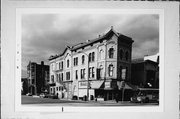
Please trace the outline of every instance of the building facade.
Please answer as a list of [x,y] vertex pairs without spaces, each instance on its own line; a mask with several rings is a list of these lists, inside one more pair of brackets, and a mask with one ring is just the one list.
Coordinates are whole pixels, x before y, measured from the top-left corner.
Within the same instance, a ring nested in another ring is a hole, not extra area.
[[28,77],[27,76],[28,84],[28,92],[32,94],[33,95],[37,95],[41,93],[47,89],[48,89],[49,75],[49,67],[48,65],[44,65],[44,63],[42,60],[41,64],[38,64],[34,62],[29,62],[29,63],[27,67],[27,71]]
[[131,56],[132,46],[133,40],[126,36],[116,32],[112,27],[106,34],[98,37],[98,38],[91,40],[87,40],[87,41],[70,47],[66,47],[63,53],[58,55],[52,56],[49,58],[50,66],[50,92],[59,96],[59,98],[68,98],[70,99],[75,96],[80,99],[86,96],[90,99],[101,97],[107,100],[110,100],[114,98],[117,90],[121,88],[120,85],[123,82],[131,82]]
[[158,55],[149,56],[145,56],[145,57],[140,59],[136,59],[132,60],[132,79],[131,83],[138,86],[138,87],[143,88],[157,88],[158,90],[159,86],[159,55],[157,54]]

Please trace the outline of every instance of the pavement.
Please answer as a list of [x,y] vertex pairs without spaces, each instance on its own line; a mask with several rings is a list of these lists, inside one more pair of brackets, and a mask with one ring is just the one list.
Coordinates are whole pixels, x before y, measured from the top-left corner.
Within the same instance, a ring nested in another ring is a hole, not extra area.
[[38,106],[36,105],[41,106],[158,106],[158,104],[156,103],[132,103],[129,101],[119,101],[118,104],[115,100],[105,101],[89,101],[75,100],[59,99],[40,98],[36,96],[22,96],[21,98],[23,106],[24,105],[31,105]]

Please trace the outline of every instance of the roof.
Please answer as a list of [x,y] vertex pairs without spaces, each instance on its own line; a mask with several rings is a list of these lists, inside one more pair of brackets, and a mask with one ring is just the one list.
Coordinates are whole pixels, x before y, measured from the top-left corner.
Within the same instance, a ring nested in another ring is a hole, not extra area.
[[70,47],[71,46],[66,46],[65,51],[64,49],[63,53],[53,56],[50,56],[49,60],[52,60],[64,55],[64,54],[66,51],[68,49],[72,51],[74,51],[78,49],[82,48],[95,43],[103,41],[105,39],[110,38],[114,33],[117,37],[121,37],[120,36],[124,38],[126,38],[124,39],[132,43],[133,42],[134,42],[131,38],[117,32],[113,29],[113,27],[111,27],[111,29],[105,34],[101,36],[100,36],[97,38],[91,40],[87,40],[87,42],[85,42],[79,43]]

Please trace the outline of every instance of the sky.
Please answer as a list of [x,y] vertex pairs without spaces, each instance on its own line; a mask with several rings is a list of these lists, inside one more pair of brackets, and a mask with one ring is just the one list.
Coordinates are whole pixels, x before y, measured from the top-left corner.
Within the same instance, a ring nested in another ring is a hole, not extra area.
[[64,51],[65,47],[74,45],[78,43],[83,42],[87,40],[92,40],[96,38],[100,35],[107,33],[113,25],[114,30],[120,33],[132,38],[134,42],[132,46],[132,57],[133,59],[137,58],[141,58],[145,55],[153,55],[159,52],[159,16],[154,14],[153,15],[149,14],[23,14],[22,17],[22,73],[22,77],[26,77],[26,71],[29,61],[40,63],[43,60],[45,64],[49,64],[47,59],[52,55],[59,54]]

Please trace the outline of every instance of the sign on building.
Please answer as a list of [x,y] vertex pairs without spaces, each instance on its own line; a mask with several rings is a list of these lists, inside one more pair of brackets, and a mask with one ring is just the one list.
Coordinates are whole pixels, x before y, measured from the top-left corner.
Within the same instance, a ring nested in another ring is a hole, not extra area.
[[122,69],[121,76],[121,77],[124,81],[126,78],[126,69]]

